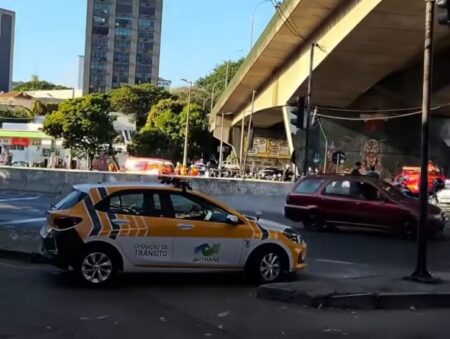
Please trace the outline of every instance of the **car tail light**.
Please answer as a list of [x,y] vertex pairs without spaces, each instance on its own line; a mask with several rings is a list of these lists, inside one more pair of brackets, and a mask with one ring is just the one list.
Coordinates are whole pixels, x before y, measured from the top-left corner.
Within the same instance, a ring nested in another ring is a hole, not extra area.
[[59,216],[58,216],[53,219],[53,226],[58,229],[62,230],[70,228],[75,226],[82,222],[82,218],[77,217]]

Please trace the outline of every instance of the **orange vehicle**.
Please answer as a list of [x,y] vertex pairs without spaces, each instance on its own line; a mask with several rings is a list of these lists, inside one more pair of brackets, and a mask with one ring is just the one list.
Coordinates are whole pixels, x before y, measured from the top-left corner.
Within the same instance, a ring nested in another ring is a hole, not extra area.
[[[394,181],[398,182],[402,181],[407,188],[414,194],[418,194],[420,185],[420,167],[406,166],[402,168],[402,172],[397,176],[395,177]],[[445,176],[441,173],[439,169],[430,162],[428,166],[428,188],[430,192],[433,190],[433,184],[437,178],[443,181],[444,183],[446,179]]]
[[170,175],[174,173],[174,167],[173,163],[169,160],[153,158],[134,158],[129,157],[126,162],[125,167],[127,173],[147,174],[156,175]]

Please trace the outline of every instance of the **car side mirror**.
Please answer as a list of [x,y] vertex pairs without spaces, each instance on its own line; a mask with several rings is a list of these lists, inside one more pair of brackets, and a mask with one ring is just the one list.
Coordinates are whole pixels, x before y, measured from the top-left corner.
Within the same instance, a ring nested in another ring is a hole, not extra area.
[[238,225],[239,223],[239,218],[237,216],[233,215],[229,214],[231,215],[227,215],[226,220],[228,224],[234,225]]

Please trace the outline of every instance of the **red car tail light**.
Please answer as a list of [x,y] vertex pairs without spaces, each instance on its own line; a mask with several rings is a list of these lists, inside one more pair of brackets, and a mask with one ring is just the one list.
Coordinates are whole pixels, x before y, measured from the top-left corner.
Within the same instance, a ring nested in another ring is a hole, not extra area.
[[70,228],[75,226],[82,222],[82,218],[76,217],[60,216],[58,216],[53,219],[53,226],[58,229],[62,230]]

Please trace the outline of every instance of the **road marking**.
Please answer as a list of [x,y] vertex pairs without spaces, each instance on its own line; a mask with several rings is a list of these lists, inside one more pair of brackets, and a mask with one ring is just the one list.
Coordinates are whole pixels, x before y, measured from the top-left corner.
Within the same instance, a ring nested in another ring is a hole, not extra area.
[[0,202],[6,202],[15,201],[32,200],[36,200],[40,198],[38,197],[27,197],[25,198],[12,198],[4,199],[0,199]]
[[358,265],[357,263],[344,261],[333,260],[325,259],[316,259],[317,262],[330,263],[344,265]]
[[13,220],[5,222],[1,222],[0,225],[1,226],[6,226],[13,225],[30,223],[37,222],[45,221],[47,219],[43,217],[39,218],[25,219],[17,220]]

